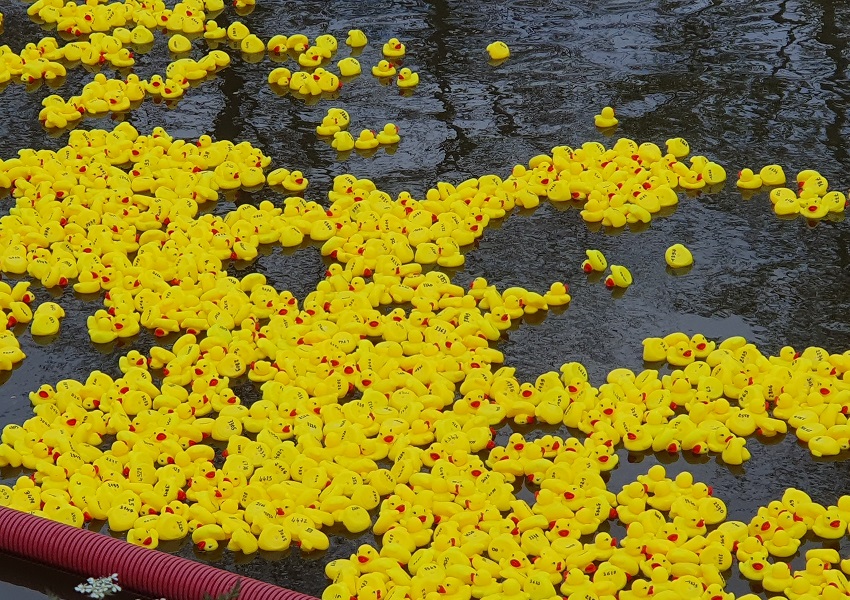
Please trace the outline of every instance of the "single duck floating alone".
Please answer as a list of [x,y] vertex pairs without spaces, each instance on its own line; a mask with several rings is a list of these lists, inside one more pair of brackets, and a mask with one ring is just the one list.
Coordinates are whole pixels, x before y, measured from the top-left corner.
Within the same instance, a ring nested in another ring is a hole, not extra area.
[[665,259],[669,267],[676,269],[687,267],[693,265],[693,257],[691,252],[682,244],[674,244],[667,249],[665,253]]
[[368,38],[362,30],[351,30],[348,32],[348,36],[345,43],[349,46],[353,48],[361,48],[367,45],[368,41]]
[[614,110],[611,106],[607,106],[602,109],[601,113],[595,116],[594,121],[596,126],[600,128],[608,128],[616,126],[618,124],[618,120],[615,116]]
[[593,249],[586,250],[587,259],[582,264],[582,268],[585,273],[590,273],[594,271],[604,271],[608,265],[607,261],[601,251]]
[[506,43],[499,41],[495,41],[487,46],[486,49],[492,61],[493,60],[504,60],[510,57],[510,50]]
[[631,285],[633,280],[629,271],[626,267],[618,265],[611,265],[611,274],[606,278],[605,283],[606,287],[611,288],[616,287],[625,289]]

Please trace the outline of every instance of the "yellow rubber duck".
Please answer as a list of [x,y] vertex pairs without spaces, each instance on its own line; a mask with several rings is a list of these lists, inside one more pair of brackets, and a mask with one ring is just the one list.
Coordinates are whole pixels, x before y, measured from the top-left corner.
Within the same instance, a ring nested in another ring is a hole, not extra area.
[[393,64],[386,60],[381,60],[377,65],[372,67],[372,74],[376,77],[382,78],[385,77],[391,77],[396,75],[396,70]]
[[267,80],[268,84],[284,87],[289,86],[291,75],[290,70],[284,67],[278,67],[269,73]]
[[340,60],[337,64],[341,76],[346,77],[353,77],[361,73],[361,66],[358,60],[352,57],[347,57]]
[[615,113],[613,108],[609,106],[604,106],[600,114],[599,114],[594,117],[595,126],[603,129],[613,127],[617,125],[619,121],[615,116]]
[[805,217],[812,220],[824,218],[829,213],[829,206],[820,198],[816,196],[812,196],[804,201],[802,199],[798,206],[799,213]]
[[[203,37],[207,40],[222,40],[228,37],[228,29],[221,27],[213,20],[208,20],[205,24]],[[154,41],[152,37],[151,42]]]
[[406,49],[404,44],[400,42],[397,38],[392,38],[383,45],[382,49],[383,55],[392,58],[404,57]]
[[138,25],[130,31],[130,42],[137,48],[144,47],[153,43],[154,41],[154,35],[150,29],[142,25]]
[[676,269],[687,267],[693,265],[693,257],[690,251],[682,244],[674,244],[665,251],[665,260],[669,267]]
[[706,184],[710,186],[722,183],[728,178],[725,170],[720,164],[713,162],[708,162],[703,169],[701,174]]
[[288,36],[286,45],[288,49],[300,54],[307,50],[309,46],[309,40],[305,34],[295,34],[294,35]]
[[278,34],[272,37],[267,44],[266,47],[269,53],[277,55],[285,53],[288,47],[287,44],[288,40],[287,36]]
[[261,54],[266,50],[266,46],[259,37],[254,34],[250,34],[240,41],[240,50],[246,54]]
[[[800,214],[800,204],[796,196],[791,190],[787,190],[790,194],[790,196],[780,194],[776,195],[776,199],[773,203],[773,211],[779,216],[796,216]],[[782,188],[777,188],[771,192],[771,197],[773,201],[774,196],[773,192],[784,189]]]
[[553,282],[549,289],[544,295],[544,299],[549,306],[562,306],[568,304],[571,300],[568,286],[562,282]]
[[289,173],[283,180],[281,184],[286,190],[294,192],[300,192],[305,190],[309,184],[308,179],[304,177],[301,171],[296,170]]
[[606,287],[611,288],[617,287],[624,289],[628,287],[632,284],[632,276],[626,267],[618,265],[611,265],[611,273],[605,280]]
[[604,271],[608,266],[607,260],[600,250],[590,249],[586,251],[587,259],[581,264],[582,270],[586,273],[590,273],[595,271],[600,272]]
[[680,160],[688,156],[690,149],[689,143],[683,138],[679,137],[680,138],[673,138],[666,140],[665,144],[667,149],[667,153],[672,155],[675,159]]
[[780,165],[772,164],[764,167],[760,170],[759,175],[763,184],[769,186],[784,186],[787,180],[784,171]]
[[349,131],[340,131],[334,134],[331,146],[339,152],[346,152],[355,148],[355,140]]
[[496,41],[489,44],[486,48],[486,50],[491,60],[498,61],[502,61],[510,57],[510,50],[506,43],[500,41]]
[[39,336],[45,336],[54,335],[59,332],[60,323],[60,319],[65,316],[64,310],[57,304],[50,302],[46,302],[38,306],[33,316],[32,322],[30,327],[32,335]]
[[321,64],[325,57],[318,47],[311,47],[298,56],[298,62],[302,67],[309,68],[317,67]]
[[159,540],[159,536],[156,529],[138,528],[134,527],[127,532],[127,542],[134,545],[156,550]]
[[419,83],[419,74],[406,67],[398,71],[397,85],[401,88],[411,88],[417,86]]
[[739,172],[738,179],[736,184],[738,188],[749,190],[755,190],[762,187],[762,181],[759,175],[754,174],[752,170],[748,168],[744,168]]
[[240,42],[246,38],[250,33],[250,29],[241,22],[237,20],[229,25],[226,30],[226,34],[228,39],[235,42]]
[[192,48],[192,45],[188,38],[187,38],[181,34],[175,34],[169,38],[168,45],[169,50],[174,54],[182,54],[190,52]]
[[[324,34],[319,36],[315,40],[315,44],[319,47],[325,49],[327,53],[332,54],[337,51],[338,47],[338,42],[336,38],[332,35],[328,34]],[[331,57],[326,54],[326,57]]]
[[366,129],[363,129],[355,142],[355,148],[363,150],[375,149],[380,143],[376,137],[374,131]]
[[345,43],[349,46],[353,48],[362,48],[368,44],[368,40],[366,35],[360,30],[357,29],[353,30],[349,30]]
[[377,135],[376,138],[379,144],[388,145],[396,144],[400,141],[399,128],[392,123],[387,123]]

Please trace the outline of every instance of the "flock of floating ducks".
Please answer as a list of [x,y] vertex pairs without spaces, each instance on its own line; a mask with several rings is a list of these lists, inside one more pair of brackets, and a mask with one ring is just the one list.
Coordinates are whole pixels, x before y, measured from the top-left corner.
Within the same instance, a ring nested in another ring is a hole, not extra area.
[[[741,336],[718,341],[679,332],[643,341],[644,370],[613,369],[598,387],[575,361],[523,383],[493,344],[525,316],[572,302],[563,281],[540,291],[496,287],[480,277],[464,290],[449,275],[491,222],[544,201],[574,204],[585,221],[613,228],[643,224],[679,201],[679,191],[723,184],[727,171],[704,156],[692,156],[684,138],[669,139],[664,146],[621,138],[610,148],[597,142],[557,147],[513,168],[508,176],[485,175],[454,184],[441,182],[420,198],[404,191],[395,198],[353,174],[335,177],[326,204],[302,198],[310,183],[301,171],[271,167],[271,159],[248,142],[176,139],[159,127],[144,135],[125,122],[111,130],[72,130],[59,151],[26,149],[0,163],[0,187],[10,190],[15,203],[0,221],[0,271],[20,281],[0,284],[0,370],[10,370],[25,357],[17,338],[28,323],[32,337],[59,337],[64,309],[54,301],[37,304],[29,282],[73,290],[104,305],[86,320],[92,343],[105,344],[149,330],[162,341],[145,354],[132,350],[119,359],[119,372],[42,385],[30,394],[34,414],[21,425],[7,425],[0,436],[0,466],[27,470],[11,485],[0,485],[0,504],[78,527],[102,522],[134,544],[150,548],[189,537],[201,551],[282,552],[295,545],[305,553],[329,548],[328,527],[376,535],[381,541],[328,564],[324,600],[547,600],[732,599],[725,582],[733,563],[754,584],[790,600],[835,599],[850,596],[850,564],[833,549],[808,549],[804,569],[793,571],[786,560],[799,552],[802,538],[843,539],[850,523],[850,495],[827,507],[792,487],[747,522],[727,520],[727,505],[686,471],[672,478],[658,465],[618,490],[608,490],[607,477],[623,452],[714,454],[727,465],[748,461],[747,437],[783,435],[789,426],[815,457],[834,456],[850,448],[850,356],[814,347],[767,356]],[[162,2],[35,0],[27,12],[81,42],[43,41],[18,55],[0,48],[0,75],[58,77],[62,61],[127,62],[126,44],[151,43],[154,29],[167,28],[171,53],[186,53],[192,35],[237,42],[244,53],[293,54],[302,71],[274,70],[269,83],[314,93],[360,72],[355,57],[339,61],[340,77],[319,68],[337,50],[334,37],[276,36],[265,43],[237,22],[223,29],[204,15],[224,8],[218,0],[187,0],[168,10]],[[47,99],[41,117],[47,127],[74,125],[83,113],[122,110],[150,94],[168,93],[229,64],[229,55],[213,48],[203,60],[177,59],[162,78],[111,80],[98,73],[77,99]],[[844,210],[846,199],[814,171],[801,171],[793,191],[778,164],[740,172],[737,187],[753,191],[768,185],[776,213],[817,219]],[[319,244],[330,265],[323,280],[302,300],[275,288],[260,274],[228,276],[228,267],[253,262],[262,244],[296,248],[307,240]],[[332,107],[315,130],[341,151],[399,143],[396,125],[351,136],[349,112]],[[265,185],[292,193],[279,207],[268,200],[220,214],[199,214],[199,207],[235,189],[258,189]],[[590,248],[575,273],[606,273],[605,286],[624,289],[633,283],[628,269]],[[372,74],[415,87],[419,75],[397,67],[405,44],[391,38]],[[570,431],[570,436],[512,434],[500,444],[496,429],[508,422]],[[694,264],[690,249],[674,243],[662,257],[674,273]],[[231,387],[245,377],[259,386],[262,398],[246,406]],[[618,126],[615,112],[608,106],[594,120],[602,130]],[[497,41],[486,48],[493,62],[510,58],[508,45]],[[345,42],[354,49],[367,44],[365,34],[353,29]],[[613,521],[627,527],[620,541],[605,532]],[[534,492],[532,501],[516,495],[522,482]]]
[[[320,35],[312,42],[305,34],[275,35],[265,42],[238,20],[223,28],[212,18],[224,8],[221,0],[186,0],[169,9],[161,0],[106,3],[91,1],[79,5],[63,0],[35,0],[28,9],[28,14],[47,25],[55,26],[60,36],[74,40],[62,45],[55,37],[46,37],[16,53],[7,46],[0,47],[0,84],[15,79],[27,84],[45,81],[56,86],[63,82],[68,69],[81,65],[98,68],[101,64],[128,71],[135,65],[135,54],[150,52],[158,29],[169,32],[168,47],[173,59],[163,74],[155,74],[145,81],[131,72],[123,79],[99,75],[78,94],[67,99],[55,94],[45,98],[39,118],[47,129],[71,128],[85,115],[124,114],[137,107],[146,97],[173,103],[179,100],[188,88],[204,80],[230,64],[230,57],[217,47],[223,42],[240,51],[245,62],[261,62],[266,54],[275,62],[296,61],[301,69],[294,71],[280,66],[269,73],[268,82],[280,95],[291,91],[300,98],[335,97],[343,82],[357,77],[361,72],[360,62],[353,55],[337,61],[338,74],[326,69],[338,48],[338,40],[331,34]],[[372,67],[372,74],[386,84],[394,78],[399,88],[409,91],[419,84],[419,74],[400,64],[406,54],[405,44],[393,37],[382,46],[383,59]],[[369,43],[362,30],[350,30],[345,42],[357,55]],[[195,38],[203,38],[210,52],[197,61],[189,57]],[[507,57],[507,47],[501,42],[501,47],[488,49],[492,56]]]

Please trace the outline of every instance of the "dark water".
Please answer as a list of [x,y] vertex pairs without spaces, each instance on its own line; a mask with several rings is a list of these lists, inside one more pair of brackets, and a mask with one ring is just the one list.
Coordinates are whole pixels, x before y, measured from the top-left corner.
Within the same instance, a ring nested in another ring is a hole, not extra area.
[[[87,597],[73,590],[77,585],[84,582],[85,578],[66,572],[46,569],[41,565],[0,552],[0,560],[3,566],[2,571],[4,581],[0,582],[0,596],[5,600],[54,600],[58,598],[62,600],[76,600]],[[126,590],[108,596],[110,600],[147,600],[147,598]]]
[[[818,168],[838,190],[847,190],[850,161],[847,143],[849,6],[840,2],[642,1],[568,2],[304,2],[265,0],[243,21],[264,40],[277,33],[335,34],[341,42],[350,28],[362,28],[372,41],[359,58],[365,73],[344,86],[336,100],[310,105],[291,97],[278,97],[265,82],[274,62],[247,64],[232,49],[233,66],[189,92],[174,110],[148,101],[127,119],[142,131],[160,124],[177,136],[192,138],[207,132],[220,139],[249,140],[274,158],[273,167],[299,168],[311,180],[307,198],[323,200],[332,176],[346,172],[370,178],[391,194],[407,189],[419,198],[440,179],[454,182],[486,173],[507,174],[512,166],[557,145],[597,140],[611,144],[620,136],[662,144],[668,137],[685,136],[693,150],[723,164],[732,177],[741,168],[780,162],[790,178],[803,168]],[[585,363],[597,384],[613,367],[641,368],[641,339],[677,330],[717,337],[744,335],[772,354],[784,345],[819,345],[837,353],[850,347],[850,232],[846,223],[776,219],[765,193],[743,198],[732,181],[717,193],[683,197],[677,210],[640,233],[589,230],[576,212],[545,204],[529,214],[517,213],[488,230],[454,280],[462,285],[481,275],[501,288],[518,284],[541,292],[557,279],[569,282],[574,300],[568,309],[512,330],[500,347],[526,380],[574,359]],[[731,518],[746,519],[792,483],[826,504],[847,492],[847,464],[816,461],[790,437],[768,446],[751,439],[752,460],[734,471],[704,456],[696,465],[676,460],[669,470],[690,469],[728,502]],[[58,343],[41,348],[23,331],[20,340],[29,358],[6,380],[0,424],[23,421],[31,412],[25,395],[43,382],[86,375],[94,367],[116,373],[117,352],[93,347],[86,335],[83,318],[99,306],[65,292],[61,302],[68,312]],[[358,542],[338,535],[324,556],[246,557],[212,556],[218,566],[318,595],[325,585],[323,566],[328,560],[350,554]],[[315,137],[314,127],[331,105],[345,107],[352,116],[352,132],[396,122],[404,136],[396,152],[337,161],[336,151]],[[54,90],[9,85],[0,105],[0,156],[8,157],[21,147],[59,147],[67,138],[46,135],[36,120],[42,98]],[[287,254],[275,250],[258,262],[273,283],[303,298],[326,268],[314,247]],[[395,35],[409,48],[404,63],[420,73],[421,85],[407,98],[366,74],[379,57],[381,43]],[[611,262],[629,266],[636,283],[619,298],[578,270],[586,248],[600,248]],[[16,49],[47,34],[25,17],[25,3],[2,2],[7,25],[0,41]],[[667,274],[663,249],[678,241],[692,249],[697,264],[686,276]],[[611,486],[618,486],[659,459],[623,455]],[[163,70],[169,59],[162,36],[151,53],[137,57],[140,76]],[[612,139],[593,127],[593,116],[606,103],[615,107],[622,123]],[[500,67],[488,66],[484,47],[496,38],[508,42],[513,56]],[[93,76],[78,69],[57,91],[67,99]],[[219,202],[218,213],[268,196],[262,192]],[[111,127],[110,119],[86,120],[83,127]],[[226,26],[235,16],[230,7],[216,20]],[[734,580],[729,587],[742,594],[748,585]],[[147,347],[153,340],[143,334],[134,346]],[[203,41],[195,41],[194,58],[202,55]],[[194,557],[188,540],[178,552]],[[342,44],[335,60],[349,55]],[[50,293],[37,289],[40,302]]]

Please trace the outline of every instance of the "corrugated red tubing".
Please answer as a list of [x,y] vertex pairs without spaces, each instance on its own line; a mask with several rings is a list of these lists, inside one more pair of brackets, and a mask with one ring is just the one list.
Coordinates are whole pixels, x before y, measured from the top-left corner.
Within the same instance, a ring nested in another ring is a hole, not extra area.
[[156,598],[164,597],[168,600],[202,600],[205,593],[214,598],[218,595],[230,591],[238,581],[242,584],[239,600],[315,600],[310,596],[306,595],[155,550],[146,549],[96,532],[72,527],[8,508],[0,507],[0,550],[40,563],[84,576],[103,577],[117,572],[120,586]]

